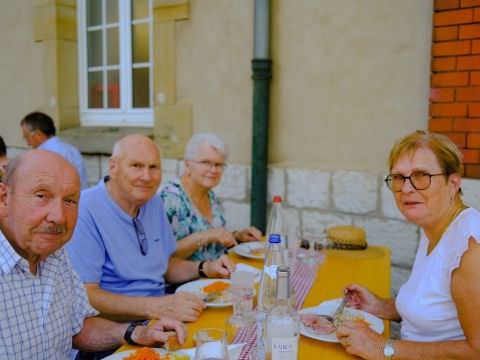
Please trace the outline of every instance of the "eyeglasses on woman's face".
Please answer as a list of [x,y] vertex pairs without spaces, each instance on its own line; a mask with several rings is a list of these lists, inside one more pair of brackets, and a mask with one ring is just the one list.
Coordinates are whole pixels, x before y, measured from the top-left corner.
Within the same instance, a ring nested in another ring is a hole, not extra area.
[[216,162],[212,162],[208,160],[189,160],[195,163],[200,165],[203,168],[207,170],[216,169],[214,170],[222,171],[226,168],[227,164],[225,163]]
[[430,187],[431,182],[431,178],[435,176],[446,175],[445,173],[430,174],[426,172],[422,171],[415,171],[409,176],[405,176],[401,174],[389,174],[384,180],[387,186],[391,191],[396,192],[400,192],[404,185],[406,180],[408,179],[413,188],[417,190],[424,190]]

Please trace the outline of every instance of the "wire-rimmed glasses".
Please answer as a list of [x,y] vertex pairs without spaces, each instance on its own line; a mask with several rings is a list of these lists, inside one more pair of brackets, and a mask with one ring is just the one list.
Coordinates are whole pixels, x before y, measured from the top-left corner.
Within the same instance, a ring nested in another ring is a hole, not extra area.
[[188,160],[194,162],[205,168],[209,170],[214,169],[219,171],[223,171],[227,166],[227,164],[225,163],[216,162],[212,162],[208,160]]
[[430,174],[426,172],[422,171],[413,172],[410,176],[405,176],[401,174],[389,174],[384,180],[387,186],[391,191],[396,192],[400,192],[402,189],[406,180],[408,179],[413,188],[417,190],[425,190],[430,186],[431,182],[431,178],[434,176],[447,175],[444,173]]
[[148,252],[148,243],[147,239],[143,225],[139,219],[137,218],[133,218],[133,223],[135,230],[141,253],[145,256]]

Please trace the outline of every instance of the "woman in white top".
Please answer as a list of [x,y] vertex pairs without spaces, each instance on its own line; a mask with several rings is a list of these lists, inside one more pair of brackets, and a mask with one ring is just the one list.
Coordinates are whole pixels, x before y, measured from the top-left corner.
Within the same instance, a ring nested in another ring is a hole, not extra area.
[[390,175],[384,180],[394,194],[397,206],[408,221],[421,227],[421,238],[410,278],[401,288],[396,299],[384,299],[357,285],[348,285],[345,291],[350,305],[388,320],[401,321],[401,340],[386,340],[363,323],[346,322],[337,328],[337,335],[348,353],[367,359],[480,359],[480,212],[463,204],[460,185],[462,171],[461,154],[456,146],[446,136],[418,131],[401,139],[390,152],[389,163]]

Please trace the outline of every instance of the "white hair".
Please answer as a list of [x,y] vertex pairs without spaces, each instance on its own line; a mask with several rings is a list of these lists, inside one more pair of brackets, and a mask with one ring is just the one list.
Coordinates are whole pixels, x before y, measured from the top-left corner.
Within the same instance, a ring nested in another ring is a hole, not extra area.
[[188,142],[185,149],[184,160],[195,160],[195,158],[198,153],[200,148],[203,144],[207,144],[222,154],[226,161],[228,156],[228,151],[224,142],[221,138],[214,134],[210,133],[199,133],[192,136]]

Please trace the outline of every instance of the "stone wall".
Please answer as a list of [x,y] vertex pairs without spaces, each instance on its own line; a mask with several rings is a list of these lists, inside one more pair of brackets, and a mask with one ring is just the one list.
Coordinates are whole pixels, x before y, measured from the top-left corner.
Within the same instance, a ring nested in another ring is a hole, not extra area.
[[[288,236],[293,237],[298,226],[323,231],[329,226],[340,225],[354,225],[362,227],[366,230],[368,243],[372,245],[383,245],[389,247],[392,251],[392,295],[396,294],[400,285],[407,279],[413,262],[419,239],[419,228],[406,222],[396,206],[392,194],[383,183],[383,174],[354,171],[322,171],[314,169],[279,167],[272,166],[269,170],[268,189],[268,198],[272,199],[274,195],[281,195],[284,200],[284,206],[287,219]],[[232,164],[226,168],[222,181],[215,191],[222,200],[226,213],[228,227],[233,230],[249,225],[250,178],[251,174],[249,166]],[[94,156],[84,155],[90,185],[96,184],[100,178],[108,173],[108,156]],[[480,209],[480,180],[463,179],[462,186],[465,203]],[[162,184],[181,172],[183,162],[173,159],[164,159],[162,163]],[[13,156],[22,150],[9,148],[9,156]]]

